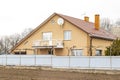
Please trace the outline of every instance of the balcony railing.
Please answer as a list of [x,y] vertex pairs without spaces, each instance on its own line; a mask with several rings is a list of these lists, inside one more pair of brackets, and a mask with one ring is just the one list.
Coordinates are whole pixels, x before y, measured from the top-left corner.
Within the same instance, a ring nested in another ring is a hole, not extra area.
[[33,47],[37,47],[41,48],[52,47],[59,48],[63,48],[63,40],[37,40],[33,42]]

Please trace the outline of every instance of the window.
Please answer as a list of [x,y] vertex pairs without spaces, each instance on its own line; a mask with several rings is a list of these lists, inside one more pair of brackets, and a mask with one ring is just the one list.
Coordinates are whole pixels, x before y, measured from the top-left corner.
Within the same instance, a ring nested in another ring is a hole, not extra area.
[[72,51],[72,55],[75,56],[82,56],[83,54],[83,50],[81,49],[73,49]]
[[102,56],[102,50],[96,50],[96,56]]
[[43,35],[43,40],[52,40],[52,32],[44,32]]
[[22,52],[17,51],[19,52],[14,52],[16,56],[17,55],[26,55],[27,54],[26,51],[20,51]]
[[71,31],[64,31],[64,40],[71,40]]

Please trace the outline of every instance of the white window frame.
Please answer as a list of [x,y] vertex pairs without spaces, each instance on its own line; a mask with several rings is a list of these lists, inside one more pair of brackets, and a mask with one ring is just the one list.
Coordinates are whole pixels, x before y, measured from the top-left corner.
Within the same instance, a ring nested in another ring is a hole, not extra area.
[[52,40],[52,32],[43,32],[42,35],[42,39],[45,40]]
[[71,40],[72,36],[72,31],[70,30],[65,30],[64,33],[64,40]]
[[83,49],[72,49],[72,56],[82,56],[83,54]]

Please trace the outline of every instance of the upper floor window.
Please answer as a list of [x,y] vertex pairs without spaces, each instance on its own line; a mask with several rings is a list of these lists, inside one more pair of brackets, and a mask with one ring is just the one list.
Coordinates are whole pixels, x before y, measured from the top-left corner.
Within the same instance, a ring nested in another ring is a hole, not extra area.
[[52,32],[43,32],[42,36],[43,34],[43,40],[52,40]]
[[64,30],[64,40],[71,40],[71,31],[70,30],[66,30],[65,32]]

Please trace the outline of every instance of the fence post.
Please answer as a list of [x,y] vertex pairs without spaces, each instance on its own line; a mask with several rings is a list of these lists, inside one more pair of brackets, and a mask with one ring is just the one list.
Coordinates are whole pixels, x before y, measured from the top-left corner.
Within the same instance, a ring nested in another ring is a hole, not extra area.
[[7,65],[7,53],[5,51],[6,57],[6,67]]
[[52,66],[52,54],[51,56],[51,68]]
[[19,66],[21,66],[21,50],[19,50],[20,60]]
[[90,53],[89,55],[89,69],[90,67]]
[[69,69],[70,67],[70,53],[69,55]]
[[37,50],[36,49],[32,50],[34,51],[34,59],[35,57],[34,62],[35,67],[36,65],[36,54]]
[[111,50],[111,46],[110,48],[110,69],[112,69],[112,61]]

